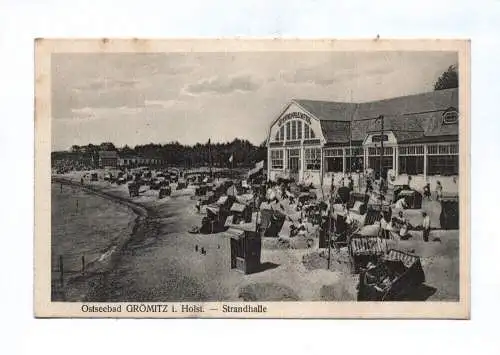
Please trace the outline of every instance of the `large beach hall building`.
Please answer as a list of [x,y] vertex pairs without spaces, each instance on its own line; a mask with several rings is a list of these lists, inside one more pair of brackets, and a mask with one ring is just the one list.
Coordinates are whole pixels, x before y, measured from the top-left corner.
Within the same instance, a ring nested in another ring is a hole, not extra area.
[[433,177],[456,180],[459,170],[459,159],[458,138],[459,134],[458,89],[447,89],[420,94],[370,102],[350,103],[293,99],[270,125],[267,144],[268,148],[268,179],[275,180],[280,177],[293,178],[299,182],[328,185],[333,177],[349,173],[363,172],[367,169],[395,178],[401,175],[409,175],[420,181],[427,181]]

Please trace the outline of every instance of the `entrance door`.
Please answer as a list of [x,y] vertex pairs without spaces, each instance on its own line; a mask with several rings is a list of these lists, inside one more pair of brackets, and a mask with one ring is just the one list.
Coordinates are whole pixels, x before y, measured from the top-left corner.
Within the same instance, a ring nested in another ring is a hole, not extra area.
[[393,169],[393,159],[392,155],[390,156],[384,156],[383,159],[382,168],[382,172],[381,170],[380,157],[369,157],[369,167],[373,169],[377,177],[381,174],[384,179],[386,179],[388,170]]
[[299,180],[299,175],[301,163],[300,156],[300,149],[292,149],[288,151],[288,167],[290,178],[296,181],[297,183]]

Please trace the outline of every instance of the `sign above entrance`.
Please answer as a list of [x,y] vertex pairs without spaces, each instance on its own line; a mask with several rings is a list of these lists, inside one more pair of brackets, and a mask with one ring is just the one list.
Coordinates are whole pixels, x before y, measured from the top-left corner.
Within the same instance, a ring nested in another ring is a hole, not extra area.
[[300,112],[291,112],[280,118],[278,122],[278,126],[281,126],[286,122],[293,119],[297,119],[297,118],[305,120],[308,124],[311,124],[311,118],[305,114]]
[[381,135],[373,135],[372,138],[372,142],[387,142],[389,139],[388,135],[383,134]]

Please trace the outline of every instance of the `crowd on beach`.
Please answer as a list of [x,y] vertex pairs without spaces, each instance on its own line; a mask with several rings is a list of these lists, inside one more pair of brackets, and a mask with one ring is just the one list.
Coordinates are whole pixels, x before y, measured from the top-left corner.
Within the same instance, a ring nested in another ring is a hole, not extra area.
[[[424,210],[420,211],[420,222],[411,224],[406,215],[406,210],[410,209],[407,195],[396,198],[395,188],[384,178],[365,175],[363,181],[359,179],[355,182],[351,174],[346,174],[335,182],[333,178],[328,192],[310,185],[297,184],[290,180],[268,181],[264,179],[238,180],[233,183],[243,193],[253,196],[254,203],[257,208],[264,208],[262,202],[285,215],[292,224],[290,228],[290,237],[308,234],[309,225],[318,225],[324,229],[329,216],[333,219],[333,229],[339,229],[341,224],[350,233],[360,230],[364,226],[368,206],[377,207],[379,215],[371,222],[379,227],[379,236],[388,239],[405,239],[410,238],[409,230],[422,230],[423,241],[428,241],[431,228],[430,215]],[[136,168],[138,169],[117,169],[113,172],[101,170],[99,179],[116,184],[128,184],[130,196],[138,196],[139,186],[146,185],[151,189],[160,190],[159,198],[170,195],[171,191],[170,182],[178,182],[181,188],[187,187],[190,182],[196,185],[210,184],[214,179],[207,174],[201,174],[190,181],[184,181],[181,171],[172,172],[165,169]],[[423,199],[430,201],[440,201],[443,195],[443,186],[437,180],[433,199],[430,183],[425,184],[422,193]],[[81,184],[99,180],[95,170],[81,175]],[[63,174],[69,170],[80,170],[81,167],[69,166],[64,165]],[[199,197],[195,205],[196,210],[200,213],[203,202]],[[401,189],[411,190],[411,177]],[[287,208],[283,207],[285,200]],[[133,186],[137,186],[136,192]]]
[[[428,242],[431,229],[431,219],[429,213],[420,207],[415,208],[410,205],[408,196],[397,196],[398,191],[383,179],[376,180],[368,175],[361,190],[359,184],[357,190],[362,192],[356,192],[353,177],[348,175],[336,182],[332,181],[328,194],[321,190],[321,196],[312,186],[298,186],[290,181],[267,182],[265,200],[269,204],[275,203],[280,211],[285,213],[282,201],[286,201],[288,206],[292,206],[300,215],[290,229],[290,236],[303,235],[308,232],[307,222],[312,222],[324,229],[329,216],[332,216],[334,234],[341,234],[340,229],[344,229],[344,233],[351,234],[361,230],[366,221],[367,208],[374,208],[379,214],[372,223],[379,228],[378,235],[385,239],[407,239],[412,237],[410,230],[421,231],[424,242]],[[432,196],[430,183],[425,184],[422,194],[424,200],[440,202],[443,194],[443,187],[438,180],[435,189],[435,197]],[[399,190],[408,190],[416,194],[421,193],[411,188],[411,181],[409,177],[408,184],[399,188]],[[412,218],[408,218],[407,211],[413,209]],[[353,195],[357,195],[357,202],[353,202]],[[420,214],[420,218],[415,217],[416,212]],[[309,191],[316,191],[316,194],[310,194]]]

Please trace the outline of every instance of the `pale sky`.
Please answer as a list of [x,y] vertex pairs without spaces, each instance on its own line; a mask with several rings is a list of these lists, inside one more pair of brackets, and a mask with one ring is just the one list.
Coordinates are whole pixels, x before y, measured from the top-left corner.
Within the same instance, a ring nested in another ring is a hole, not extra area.
[[213,141],[231,141],[235,138],[247,139],[256,145],[265,140],[268,126],[293,98],[352,102],[367,101],[432,91],[435,80],[451,65],[457,64],[457,54],[453,52],[268,52],[238,52],[232,53],[109,54],[53,54],[52,59],[52,113],[53,123],[52,150],[64,150],[74,145],[98,144],[109,140],[118,146],[177,141],[184,144],[205,143],[209,138]]

